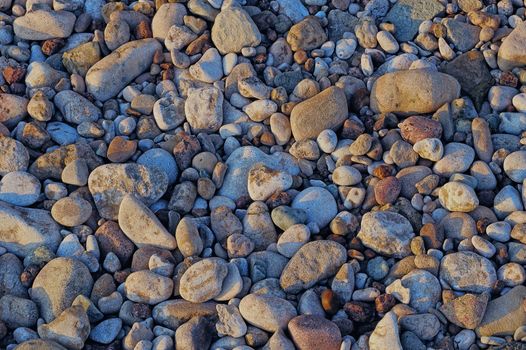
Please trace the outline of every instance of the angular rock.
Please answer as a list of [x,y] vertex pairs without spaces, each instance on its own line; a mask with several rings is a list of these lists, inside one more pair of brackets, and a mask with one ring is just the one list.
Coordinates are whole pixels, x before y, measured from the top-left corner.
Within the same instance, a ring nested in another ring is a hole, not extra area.
[[64,310],[57,318],[48,324],[43,324],[38,327],[38,333],[41,338],[55,341],[65,346],[70,349],[79,350],[83,349],[84,343],[88,338],[91,329],[89,320],[82,306],[77,305]]
[[402,346],[400,342],[398,322],[396,315],[392,310],[384,315],[382,319],[378,323],[369,338],[369,350],[382,350],[386,349],[399,350],[403,350]]
[[310,242],[301,247],[291,259],[284,269],[280,279],[280,285],[287,293],[297,293],[303,289],[307,289],[311,287],[321,280],[335,275],[338,270],[346,261],[346,251],[343,246],[335,242],[326,240]]
[[484,316],[479,326],[476,330],[477,336],[505,336],[512,335],[518,327],[526,324],[526,312],[524,308],[524,300],[526,297],[526,287],[522,285],[515,287],[503,295],[489,302],[486,309]]
[[461,88],[473,101],[478,110],[486,99],[489,89],[494,85],[494,80],[491,75],[483,55],[480,51],[473,50],[465,53],[459,56],[450,62],[445,67],[444,72],[452,76],[457,79],[461,86]]
[[460,327],[467,329],[475,329],[480,323],[484,316],[489,299],[489,294],[485,293],[479,295],[467,293],[448,302],[447,302],[440,307],[440,310],[449,321]]
[[223,122],[223,95],[221,91],[214,87],[204,87],[206,88],[192,89],[190,90],[185,105],[185,112],[186,118],[195,133],[204,132],[208,133],[218,131]]
[[416,34],[421,23],[425,20],[429,20],[437,16],[445,10],[444,6],[439,1],[417,0],[400,0],[393,6],[384,18],[383,21],[393,23],[395,26],[395,37],[399,42],[412,40]]

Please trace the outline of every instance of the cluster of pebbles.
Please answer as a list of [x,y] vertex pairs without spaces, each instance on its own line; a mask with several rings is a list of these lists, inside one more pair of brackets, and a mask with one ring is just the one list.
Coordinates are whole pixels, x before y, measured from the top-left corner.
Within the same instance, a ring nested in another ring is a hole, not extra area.
[[524,0],[56,0],[0,0],[0,348],[8,350],[172,350],[315,350],[526,349],[526,67],[526,9]]

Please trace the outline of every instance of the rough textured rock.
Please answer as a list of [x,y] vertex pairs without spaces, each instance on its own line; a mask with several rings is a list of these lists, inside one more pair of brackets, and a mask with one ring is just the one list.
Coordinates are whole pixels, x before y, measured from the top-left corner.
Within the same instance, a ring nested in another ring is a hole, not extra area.
[[412,227],[409,221],[403,216],[397,213],[386,211],[380,211],[367,213],[363,216],[361,224],[361,229],[357,236],[364,245],[381,254],[402,258],[411,254],[410,243],[414,235]]
[[241,52],[242,47],[256,47],[261,41],[261,35],[256,25],[248,14],[241,7],[233,6],[222,10],[215,19],[211,33],[211,37],[213,42],[222,54],[226,54],[232,52]]
[[407,41],[412,40],[418,31],[419,25],[425,20],[431,19],[441,13],[445,10],[444,6],[438,1],[416,0],[400,0],[393,6],[384,18],[383,21],[394,23],[396,28],[395,37],[400,41]]
[[88,186],[99,213],[103,217],[117,221],[120,203],[126,194],[134,195],[146,205],[150,205],[157,201],[165,192],[168,186],[168,179],[165,173],[155,168],[149,168],[139,164],[133,163],[127,163],[123,164],[108,164],[100,166],[91,172],[88,181]]
[[16,18],[12,25],[15,33],[19,38],[27,40],[45,40],[55,38],[66,38],[71,35],[76,18],[73,13],[66,11],[53,11],[45,9],[47,10],[36,10],[25,14],[24,16]]
[[489,260],[473,252],[466,251],[449,254],[444,257],[441,262],[440,273],[440,278],[456,290],[475,293],[490,292],[497,278],[495,269]]
[[283,271],[280,280],[280,285],[286,292],[295,293],[305,289],[309,288],[319,281],[335,274],[341,266],[346,261],[346,252],[344,247],[336,242],[328,241],[316,241],[308,243],[301,247],[298,251],[291,259]]
[[524,50],[524,42],[526,39],[526,23],[520,23],[503,41],[498,51],[498,65],[501,70],[505,71],[509,71],[516,67],[521,67],[526,65],[526,54]]

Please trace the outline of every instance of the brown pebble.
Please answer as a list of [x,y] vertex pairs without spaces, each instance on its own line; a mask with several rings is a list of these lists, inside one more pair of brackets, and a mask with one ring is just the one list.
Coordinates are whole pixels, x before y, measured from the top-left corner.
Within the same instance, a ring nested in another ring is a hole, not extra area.
[[395,202],[399,195],[401,190],[401,184],[399,180],[394,176],[390,176],[380,180],[374,187],[375,198],[378,204],[383,205],[393,203]]
[[420,235],[423,239],[425,245],[427,249],[440,249],[442,245],[444,239],[444,235],[442,231],[435,224],[431,223],[427,223],[423,225],[420,231]]
[[143,20],[137,26],[135,30],[135,35],[138,40],[142,39],[151,38],[153,37],[152,31],[150,27],[150,25],[147,21]]
[[331,315],[335,314],[341,307],[341,305],[338,296],[330,289],[325,289],[327,290],[323,290],[320,297],[323,309],[328,313]]
[[50,56],[58,52],[65,44],[65,39],[55,38],[44,41],[41,47],[42,51],[46,56]]
[[380,294],[375,300],[375,308],[378,313],[385,313],[391,310],[391,309],[396,303],[396,299],[390,294]]
[[18,82],[20,82],[24,78],[26,70],[22,67],[17,67],[7,66],[3,71],[2,73],[4,78],[8,84],[12,84]]
[[350,319],[356,322],[371,322],[374,318],[375,311],[372,305],[364,302],[352,301],[345,304],[344,307],[345,312],[347,313]]
[[383,164],[379,166],[378,166],[373,170],[373,174],[374,176],[380,178],[378,179],[383,179],[388,177],[392,175],[393,171],[392,172],[393,168],[392,167],[388,165]]
[[398,125],[400,129],[402,138],[412,144],[427,138],[440,138],[442,134],[442,127],[440,122],[425,117],[419,116],[411,116]]
[[111,141],[107,151],[107,158],[111,161],[116,163],[128,161],[135,152],[137,148],[137,141],[133,140],[128,140],[121,136],[117,136]]

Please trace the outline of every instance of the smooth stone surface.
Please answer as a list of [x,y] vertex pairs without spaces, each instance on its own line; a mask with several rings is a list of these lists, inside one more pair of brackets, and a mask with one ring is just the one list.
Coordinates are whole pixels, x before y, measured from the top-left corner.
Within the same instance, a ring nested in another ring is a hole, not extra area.
[[336,324],[320,316],[308,315],[301,315],[292,319],[288,324],[288,329],[291,335],[291,338],[298,349],[304,350],[311,349],[321,348],[329,350],[336,350],[340,349],[341,339],[341,334],[339,329]]
[[162,49],[161,43],[154,39],[143,39],[129,42],[121,46],[111,54],[105,57],[90,68],[86,75],[86,86],[88,91],[98,100],[105,101],[115,96],[135,78],[149,68],[153,60],[153,56],[155,52]]
[[41,189],[41,185],[37,178],[30,174],[22,171],[17,171],[6,174],[0,181],[0,200],[16,206],[29,206],[35,203],[39,197]]
[[498,65],[501,70],[506,71],[510,71],[516,67],[521,67],[526,65],[526,54],[524,51],[524,42],[526,39],[526,23],[522,22],[504,39],[498,51]]
[[11,172],[19,171],[23,171],[27,170],[28,165],[29,161],[29,155],[27,150],[22,143],[11,138],[7,137],[0,136],[0,148],[2,151],[0,154],[0,176],[4,176]]
[[441,187],[439,191],[439,200],[442,206],[450,211],[468,212],[472,211],[479,205],[479,201],[475,192],[472,187],[460,182],[450,182]]
[[179,290],[182,298],[190,302],[199,303],[205,302],[214,298],[220,294],[222,290],[223,283],[228,273],[228,266],[226,262],[219,258],[208,258],[197,262],[189,267],[184,273],[181,279]]
[[292,133],[296,141],[300,141],[306,139],[315,139],[324,129],[337,129],[344,121],[347,117],[348,113],[347,99],[343,90],[337,87],[329,87],[318,94],[306,100],[301,102],[294,107],[291,113],[290,120]]
[[362,218],[361,229],[357,236],[364,245],[377,252],[384,255],[400,258],[410,255],[410,242],[414,235],[412,227],[409,221],[403,216],[397,213],[388,211],[367,212]]
[[460,96],[460,85],[456,79],[449,75],[429,70],[423,70],[416,69],[410,70],[387,73],[376,80],[371,91],[371,100],[370,104],[373,111],[380,113],[386,113],[391,112],[403,115],[432,113],[446,103],[450,102]]
[[127,278],[124,286],[126,298],[138,303],[145,303],[151,305],[155,305],[170,298],[173,293],[173,282],[171,278],[162,276],[150,271],[145,270],[131,273]]
[[297,315],[296,309],[291,303],[284,299],[276,297],[263,295],[250,294],[241,299],[239,306],[240,313],[247,322],[257,327],[269,332],[273,332],[286,327],[289,321]]
[[60,229],[59,225],[53,220],[49,212],[45,210],[19,207],[10,205],[4,202],[0,202],[0,221],[3,225],[0,225],[0,246],[18,256],[25,257],[35,249],[43,245],[55,252],[61,240]]
[[261,35],[255,23],[245,10],[237,6],[231,6],[221,11],[217,16],[212,27],[211,34],[212,41],[220,52],[224,54],[232,52],[239,53],[243,47],[256,47],[261,41]]
[[143,202],[133,195],[126,194],[123,198],[120,204],[118,215],[119,226],[126,236],[139,247],[148,246],[148,245],[169,250],[174,250],[177,246],[174,235],[169,233],[155,215]]
[[518,183],[522,183],[525,178],[526,180],[526,151],[518,151],[510,154],[505,158],[503,167],[506,174],[512,180]]
[[402,346],[400,342],[398,322],[396,315],[392,310],[384,315],[382,319],[378,323],[370,336],[368,345],[370,350],[381,350],[388,349],[399,350],[403,350]]
[[45,9],[40,10],[36,10],[26,13],[24,16],[16,18],[13,23],[13,27],[15,35],[24,40],[45,40],[55,38],[66,38],[71,35],[76,19],[75,15],[73,13],[66,11],[52,11]]
[[[292,203],[292,208],[304,210],[307,216],[308,221],[315,223],[321,228],[327,226],[337,213],[336,201],[330,192],[325,189],[318,187],[310,187],[297,194]],[[318,210],[321,206],[325,209],[322,211]]]
[[52,260],[44,266],[35,279],[32,286],[31,297],[37,304],[40,310],[40,315],[48,322],[50,322],[61,314],[65,309],[69,307],[75,298],[79,295],[89,296],[93,285],[93,280],[87,267],[77,259],[60,257]]

